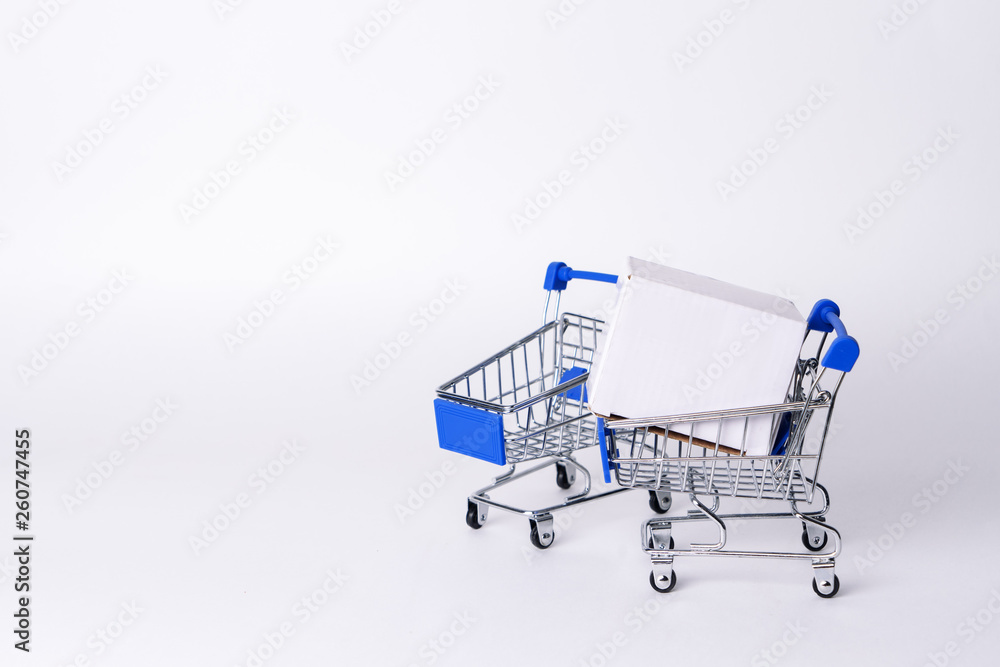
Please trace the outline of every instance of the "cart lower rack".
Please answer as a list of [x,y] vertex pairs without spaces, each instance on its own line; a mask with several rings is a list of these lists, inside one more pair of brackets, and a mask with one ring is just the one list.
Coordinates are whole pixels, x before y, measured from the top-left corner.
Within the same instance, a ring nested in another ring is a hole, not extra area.
[[[822,597],[833,597],[840,589],[834,563],[841,550],[840,533],[824,519],[831,503],[826,489],[816,482],[836,396],[845,375],[852,369],[860,350],[839,319],[839,308],[830,300],[819,301],[809,317],[804,349],[812,331],[821,332],[815,356],[800,356],[785,402],[781,404],[641,419],[600,419],[599,424],[606,479],[613,469],[616,482],[624,488],[644,488],[650,492],[650,506],[658,513],[668,513],[674,493],[687,494],[695,508],[686,514],[651,519],[642,524],[642,547],[651,559],[650,585],[659,592],[669,592],[677,584],[672,561],[679,556],[770,558],[811,561],[814,573],[813,590]],[[802,542],[807,552],[727,550],[727,521],[733,520],[792,519],[802,523]],[[685,548],[674,547],[673,524],[710,521],[719,529],[719,539],[712,543],[691,543]],[[770,421],[770,451],[765,455],[747,455],[747,440],[751,422]],[[750,512],[720,513],[722,498],[743,499]],[[788,502],[788,511],[755,511],[769,504]],[[829,331],[839,335],[827,345]]]

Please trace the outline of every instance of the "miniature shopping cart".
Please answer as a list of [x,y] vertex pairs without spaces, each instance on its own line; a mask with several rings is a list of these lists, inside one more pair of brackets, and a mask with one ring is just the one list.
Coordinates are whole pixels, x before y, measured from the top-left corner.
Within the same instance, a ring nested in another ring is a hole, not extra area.
[[[834,597],[841,586],[835,572],[835,560],[841,549],[840,533],[824,520],[829,507],[829,493],[816,481],[838,389],[859,356],[859,344],[846,333],[837,304],[823,299],[815,305],[808,319],[806,333],[784,404],[639,419],[600,419],[601,447],[607,480],[612,469],[619,486],[649,490],[651,508],[660,514],[669,512],[672,493],[687,494],[695,508],[683,515],[658,517],[645,522],[642,527],[642,546],[651,559],[650,585],[659,592],[669,592],[677,583],[672,561],[679,556],[722,556],[811,560],[814,573],[813,589],[820,597]],[[808,552],[752,551],[726,550],[727,521],[739,522],[760,519],[796,519],[802,523],[802,542]],[[719,530],[719,540],[712,544],[690,542],[688,548],[676,548],[671,530],[674,524],[710,520]],[[752,420],[770,421],[769,454],[747,455],[747,438]],[[721,498],[742,499],[742,512],[723,514],[719,510]],[[776,512],[759,511],[775,501],[789,502],[790,511]],[[811,348],[810,340],[819,337],[818,347]],[[815,357],[805,353],[805,349],[815,349]],[[829,332],[837,333],[827,346]]]
[[[469,496],[466,523],[476,530],[486,521],[490,507],[526,516],[529,520],[531,542],[541,550],[550,546],[555,538],[553,512],[623,491],[625,487],[613,487],[601,492],[592,492],[591,473],[574,456],[576,451],[598,444],[597,418],[588,410],[586,385],[604,321],[560,311],[561,294],[572,278],[616,283],[617,275],[577,271],[556,261],[548,266],[544,286],[547,291],[542,327],[439,387],[434,401],[439,444],[444,449],[509,467],[488,485]],[[558,487],[570,490],[580,473],[584,488],[553,505],[537,509],[525,509],[492,500],[488,492],[554,465]],[[516,471],[516,465],[542,459],[546,460],[526,470]]]

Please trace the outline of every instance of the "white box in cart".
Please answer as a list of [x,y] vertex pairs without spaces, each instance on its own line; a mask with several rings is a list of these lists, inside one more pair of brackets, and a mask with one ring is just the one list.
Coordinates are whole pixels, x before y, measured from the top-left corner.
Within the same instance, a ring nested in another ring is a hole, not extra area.
[[[627,274],[619,281],[619,296],[607,330],[607,335],[588,381],[590,410],[599,415],[638,418],[692,413],[780,403],[784,401],[807,325],[792,301],[646,261],[629,257]],[[770,455],[771,415],[750,418],[747,430],[746,451],[747,455]],[[719,444],[740,450],[743,434],[743,420],[734,420],[725,424]],[[719,422],[696,424],[694,436],[715,443]],[[674,424],[670,430],[690,435],[689,424]]]

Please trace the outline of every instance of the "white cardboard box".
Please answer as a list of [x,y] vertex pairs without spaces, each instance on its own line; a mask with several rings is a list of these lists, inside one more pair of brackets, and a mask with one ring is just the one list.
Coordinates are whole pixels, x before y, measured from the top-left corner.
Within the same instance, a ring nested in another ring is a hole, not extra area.
[[[627,274],[619,280],[619,297],[607,329],[607,335],[588,382],[590,409],[598,415],[637,418],[682,414],[783,403],[805,333],[806,322],[791,301],[702,276],[630,257]],[[770,454],[771,416],[750,418],[746,443],[747,455]],[[740,450],[744,423],[726,423],[719,444]],[[718,422],[695,425],[695,437],[716,442]],[[670,429],[688,435],[690,427],[676,424]]]

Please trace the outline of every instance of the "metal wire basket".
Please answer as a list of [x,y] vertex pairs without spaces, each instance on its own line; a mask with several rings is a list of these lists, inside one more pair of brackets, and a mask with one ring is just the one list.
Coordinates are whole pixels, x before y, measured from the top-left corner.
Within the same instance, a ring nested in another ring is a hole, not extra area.
[[436,406],[439,430],[455,451],[503,465],[568,453],[597,443],[596,419],[586,406],[586,384],[603,322],[593,318],[568,313],[547,324],[438,388]]

